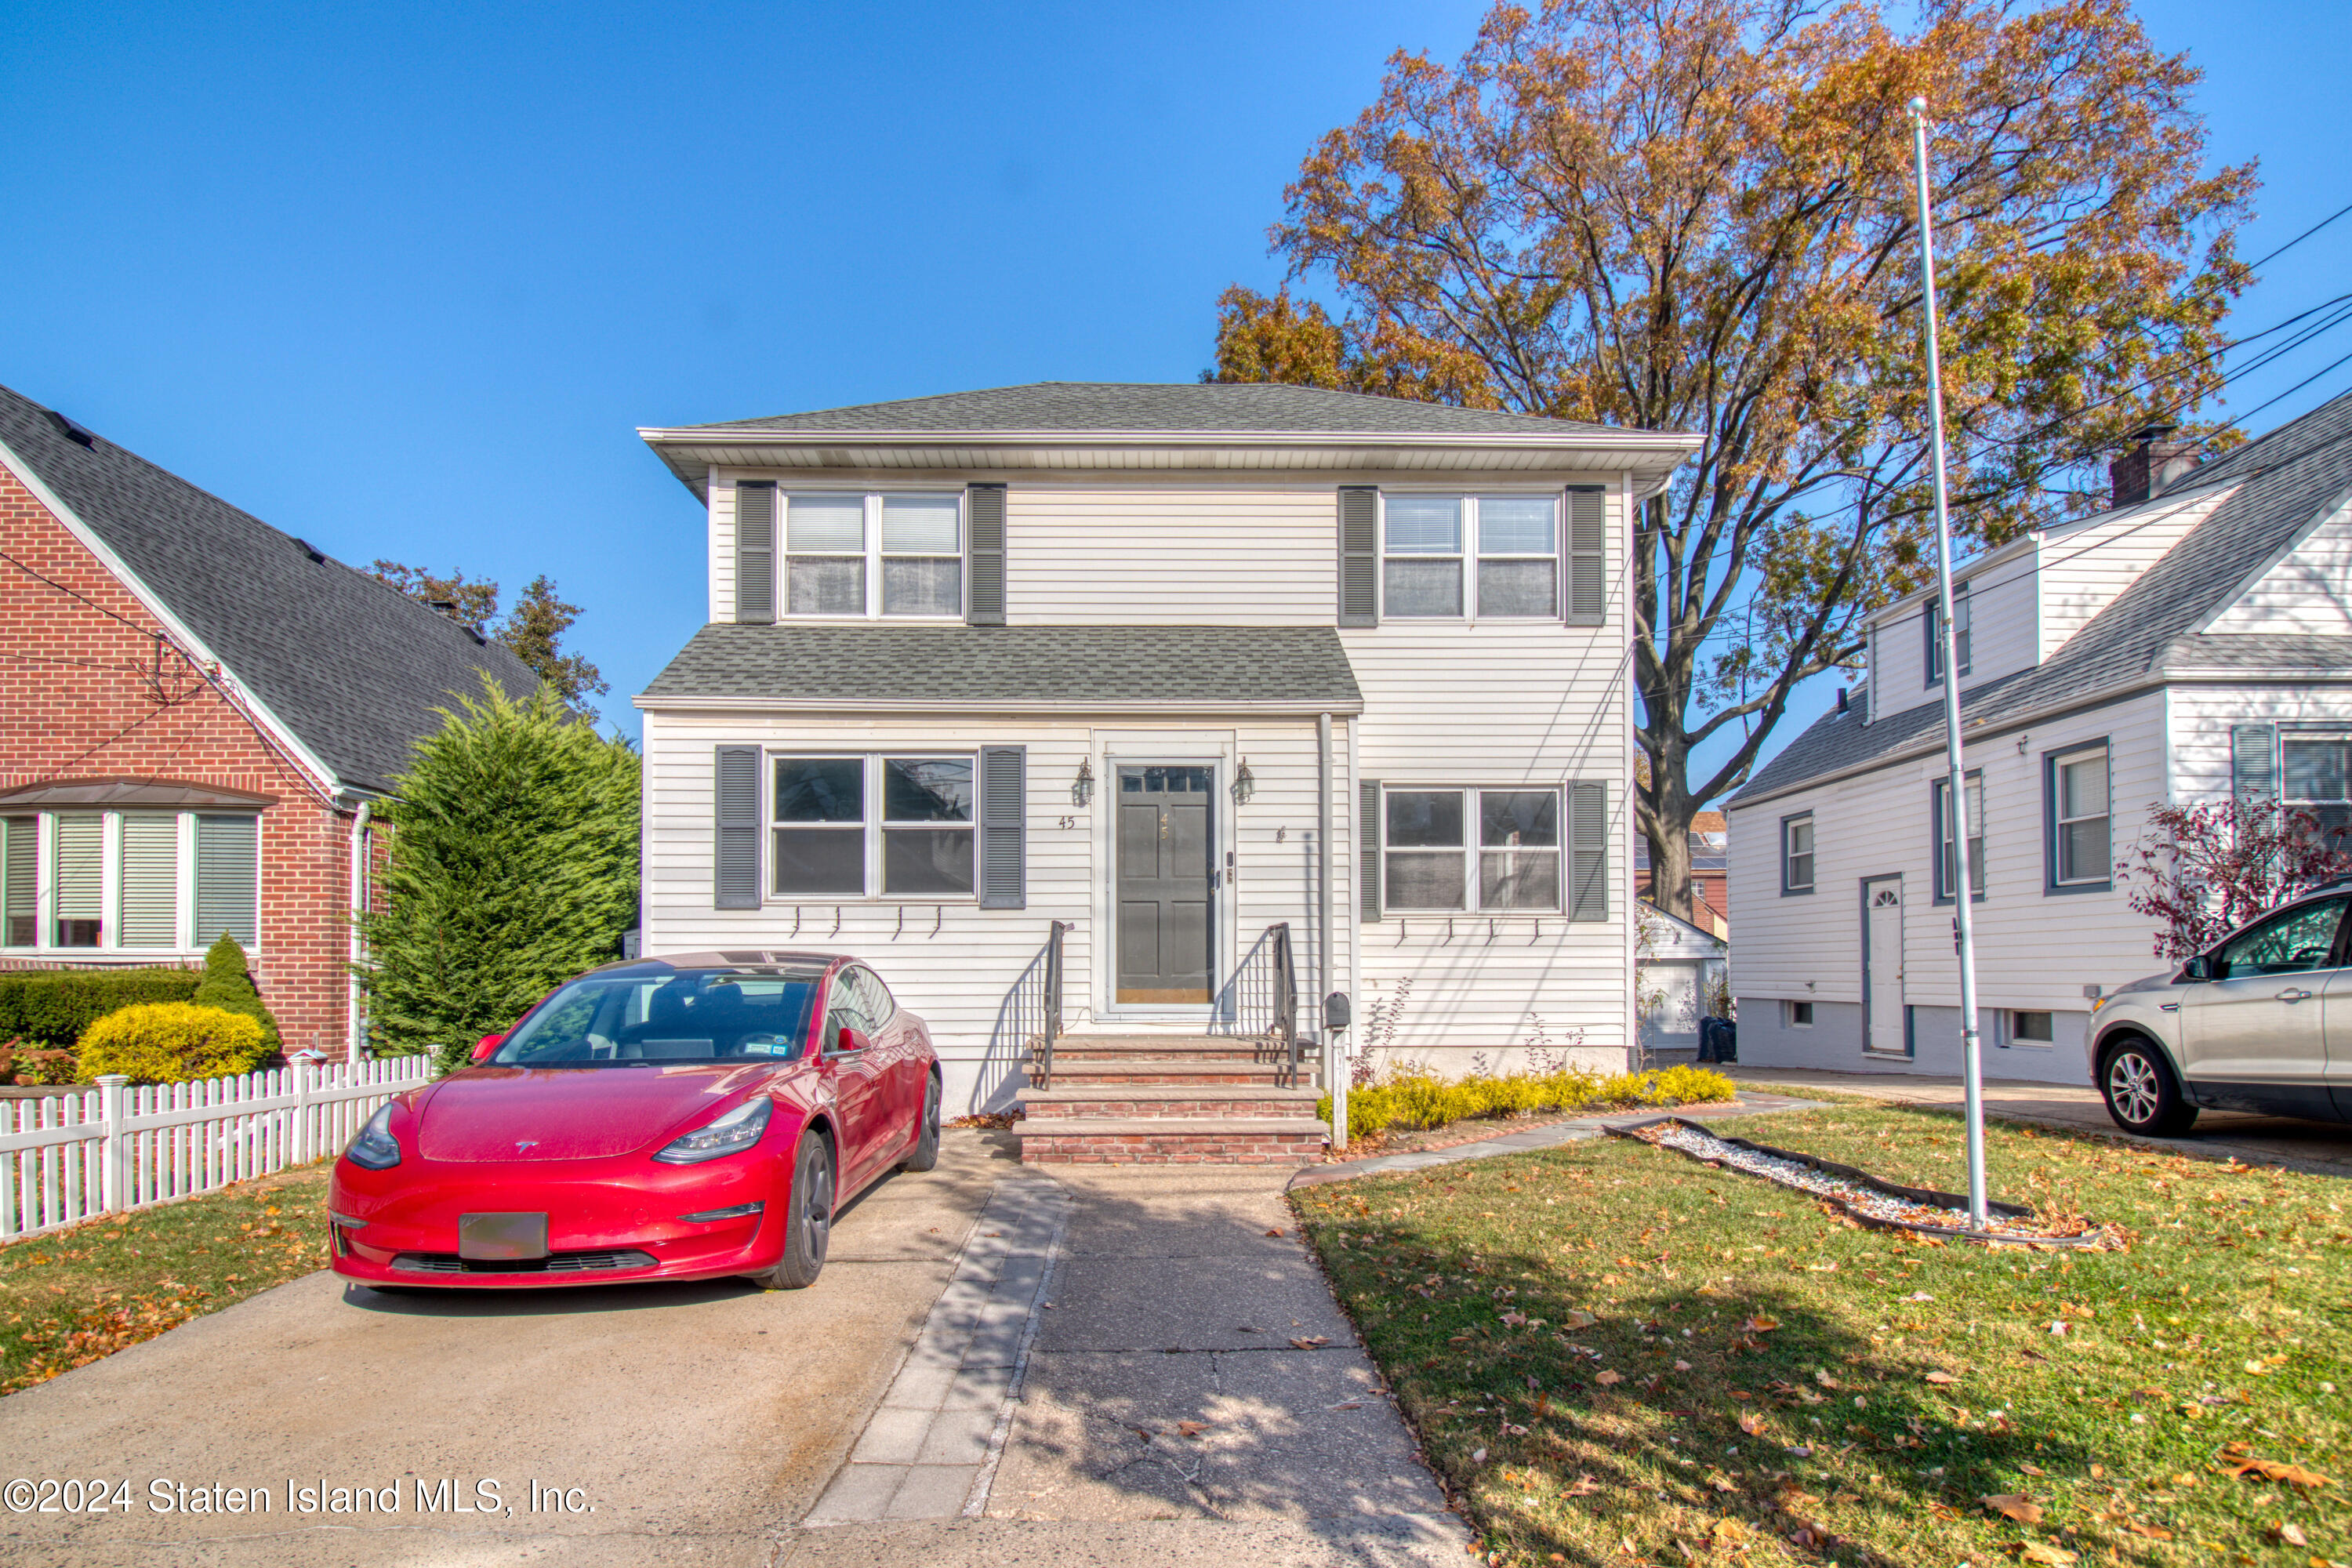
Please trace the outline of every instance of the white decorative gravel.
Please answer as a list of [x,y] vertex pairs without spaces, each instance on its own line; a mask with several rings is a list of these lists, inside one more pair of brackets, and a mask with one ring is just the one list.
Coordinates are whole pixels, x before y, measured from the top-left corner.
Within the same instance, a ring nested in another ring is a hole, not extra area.
[[[1677,1151],[1787,1186],[1827,1197],[1867,1217],[1903,1226],[1964,1231],[1971,1229],[1967,1209],[1912,1202],[1791,1160],[1745,1148],[1679,1121],[1630,1129],[1632,1135],[1658,1146]],[[2031,1217],[2018,1218],[1989,1213],[1985,1234],[2021,1241],[2082,1241],[2086,1226],[2054,1232],[2047,1224]]]

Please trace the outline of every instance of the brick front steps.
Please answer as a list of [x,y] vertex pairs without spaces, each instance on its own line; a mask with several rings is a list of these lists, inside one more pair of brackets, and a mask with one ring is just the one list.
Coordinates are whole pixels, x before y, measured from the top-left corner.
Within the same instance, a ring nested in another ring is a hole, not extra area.
[[1041,1069],[1032,1062],[1032,1083],[1017,1096],[1024,1115],[1015,1127],[1024,1163],[1311,1163],[1321,1160],[1327,1130],[1314,1116],[1318,1091],[1307,1082],[1292,1085],[1287,1046],[1243,1037],[1073,1035],[1059,1039],[1053,1051],[1050,1087],[1037,1084]]

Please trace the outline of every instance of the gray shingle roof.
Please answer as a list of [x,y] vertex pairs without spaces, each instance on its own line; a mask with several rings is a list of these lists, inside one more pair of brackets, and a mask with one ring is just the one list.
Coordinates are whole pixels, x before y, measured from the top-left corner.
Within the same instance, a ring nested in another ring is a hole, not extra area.
[[1362,698],[1336,631],[1327,626],[1277,627],[1143,625],[987,626],[706,624],[646,690],[644,701],[703,697],[970,706],[1052,704],[1115,706],[1259,704],[1356,710]]
[[[2249,579],[2292,546],[2303,530],[2352,490],[2352,393],[2346,393],[2263,437],[2196,468],[2168,492],[2185,495],[2235,484],[2235,491],[2043,663],[1963,692],[1963,729],[2143,684],[2170,668],[2352,668],[2352,637],[2279,634],[2200,634],[2194,630],[2234,598]],[[1824,715],[1761,769],[1729,802],[1745,803],[1943,739],[1942,705],[1927,703],[1864,726],[1859,709]]]
[[537,678],[501,645],[479,645],[465,628],[368,575],[332,560],[314,560],[295,539],[99,436],[88,448],[67,437],[40,405],[0,387],[0,440],[125,564],[344,784],[383,793],[404,765],[415,742],[440,726],[432,710],[479,693],[482,670],[517,697],[536,689]]
[[707,432],[904,433],[1044,431],[1222,434],[1514,435],[1623,434],[1611,426],[1300,386],[1271,384],[1154,384],[1045,382],[688,427]]

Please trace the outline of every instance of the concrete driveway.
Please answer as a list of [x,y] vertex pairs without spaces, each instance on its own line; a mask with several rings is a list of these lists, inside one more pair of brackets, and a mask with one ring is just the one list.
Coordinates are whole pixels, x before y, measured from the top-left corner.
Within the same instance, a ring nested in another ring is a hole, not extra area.
[[[1009,1138],[950,1130],[936,1172],[888,1177],[840,1218],[827,1270],[808,1291],[765,1293],[737,1283],[415,1296],[378,1294],[320,1272],[0,1401],[0,1478],[128,1480],[138,1506],[100,1515],[0,1513],[0,1555],[16,1563],[498,1568],[509,1564],[767,1563],[784,1524],[803,1515],[841,1464],[940,1295],[987,1195],[1017,1161]],[[289,1494],[366,1487],[396,1511],[289,1512]],[[231,1494],[213,1488],[267,1490],[270,1511],[223,1512]],[[205,1494],[167,1512],[155,1508],[157,1481]]]
[[[2317,1173],[2352,1177],[2352,1126],[2207,1110],[2186,1137],[2169,1140],[2144,1139],[2139,1142],[2192,1155],[2271,1164]],[[1965,1098],[1958,1077],[1769,1068],[1733,1064],[1720,1069],[1743,1085],[1792,1093],[1830,1091],[1904,1103],[1958,1109]],[[1982,1089],[1988,1116],[2073,1127],[2122,1138],[2095,1089],[2020,1080],[1986,1079]]]

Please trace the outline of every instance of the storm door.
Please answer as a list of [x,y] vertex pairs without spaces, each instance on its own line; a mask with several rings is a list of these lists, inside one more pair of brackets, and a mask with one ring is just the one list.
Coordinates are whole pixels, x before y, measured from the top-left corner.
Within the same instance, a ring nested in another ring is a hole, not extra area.
[[1206,1005],[1211,1001],[1212,860],[1214,769],[1204,765],[1121,765],[1118,770],[1116,803],[1117,1003],[1128,1005]]

